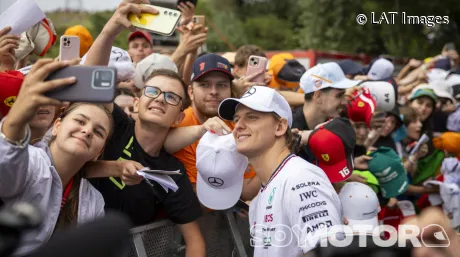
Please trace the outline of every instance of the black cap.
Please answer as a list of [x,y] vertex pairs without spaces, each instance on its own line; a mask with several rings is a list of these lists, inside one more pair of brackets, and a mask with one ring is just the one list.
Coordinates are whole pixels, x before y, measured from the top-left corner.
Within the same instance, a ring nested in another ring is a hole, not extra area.
[[362,66],[358,63],[350,59],[346,59],[348,60],[344,60],[336,63],[340,66],[340,67],[344,73],[344,74],[349,75],[355,76],[356,75],[360,75],[364,74],[363,71],[363,66]]
[[193,64],[193,67],[191,81],[195,81],[204,75],[212,71],[219,71],[224,73],[229,76],[230,80],[233,80],[234,77],[231,72],[231,65],[227,59],[221,56],[216,54],[210,53],[197,58]]

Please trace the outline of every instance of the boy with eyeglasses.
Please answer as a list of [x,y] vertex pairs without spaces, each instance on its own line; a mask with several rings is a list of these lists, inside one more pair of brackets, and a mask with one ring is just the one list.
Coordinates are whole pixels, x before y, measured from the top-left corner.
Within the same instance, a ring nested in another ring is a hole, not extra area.
[[183,110],[188,104],[187,85],[175,71],[160,69],[153,72],[145,81],[145,86],[138,97],[134,98],[134,112],[138,112],[138,118],[133,120],[116,104],[109,104],[108,108],[112,110],[112,115],[114,122],[114,133],[108,141],[102,156],[103,160],[112,162],[104,162],[104,168],[113,164],[115,168],[119,168],[121,161],[128,160],[132,162],[136,170],[146,167],[155,170],[180,170],[182,174],[170,176],[180,188],[175,192],[170,190],[166,192],[160,185],[152,181],[153,187],[146,183],[130,186],[126,186],[121,178],[116,177],[93,179],[93,184],[104,196],[106,210],[114,210],[121,211],[129,216],[136,226],[148,224],[160,218],[168,218],[177,224],[184,237],[188,252],[200,253],[197,256],[204,256],[204,242],[197,221],[202,213],[199,203],[186,174],[184,166],[178,159],[166,152],[164,143],[172,125],[180,123],[184,116]]

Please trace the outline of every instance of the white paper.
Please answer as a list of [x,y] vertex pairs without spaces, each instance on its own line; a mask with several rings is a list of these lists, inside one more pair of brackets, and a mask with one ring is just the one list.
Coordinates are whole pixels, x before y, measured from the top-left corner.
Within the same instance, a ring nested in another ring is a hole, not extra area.
[[175,192],[178,190],[178,186],[177,185],[173,179],[167,175],[155,174],[150,174],[140,170],[141,171],[137,171],[137,174],[145,178],[146,179],[152,180],[156,182],[161,185],[166,192],[168,192],[169,189]]
[[171,171],[161,170],[143,170],[143,172],[151,174],[153,173],[154,174],[173,175],[178,175],[180,174],[180,170]]
[[18,0],[0,15],[0,30],[8,26],[13,27],[9,34],[19,35],[27,30],[39,22],[47,16],[45,14],[35,2],[34,0]]

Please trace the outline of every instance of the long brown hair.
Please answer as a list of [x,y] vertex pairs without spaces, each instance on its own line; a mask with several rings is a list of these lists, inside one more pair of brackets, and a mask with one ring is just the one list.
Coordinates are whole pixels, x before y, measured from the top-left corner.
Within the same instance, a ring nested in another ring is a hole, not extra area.
[[[77,173],[73,178],[73,183],[65,204],[60,211],[58,219],[55,228],[54,232],[55,232],[67,227],[75,227],[77,223],[78,216],[79,200],[79,195],[81,180],[83,178],[85,178],[85,166],[83,166]],[[110,130],[106,140],[107,140],[111,137],[113,130],[113,121],[112,116],[110,112],[104,105],[100,104],[95,104],[78,102],[70,104],[66,109],[62,111],[59,117],[62,120],[70,113],[76,109],[80,106],[85,105],[91,105],[96,106],[100,108],[105,111],[109,118],[110,122]],[[55,140],[54,136],[49,143],[50,144]],[[63,187],[63,192],[65,189]]]

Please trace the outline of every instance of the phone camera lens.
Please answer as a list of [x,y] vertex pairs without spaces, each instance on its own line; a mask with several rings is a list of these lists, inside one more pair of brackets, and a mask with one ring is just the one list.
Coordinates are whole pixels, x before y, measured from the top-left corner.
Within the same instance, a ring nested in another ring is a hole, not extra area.
[[67,42],[69,40],[66,38],[64,38],[64,41]]
[[164,13],[166,16],[168,12],[166,11],[164,11]]
[[174,17],[177,17],[177,13],[174,13]]
[[169,12],[169,15],[172,15],[172,12]]
[[111,79],[111,74],[108,72],[102,72],[101,76],[101,80],[106,81]]

